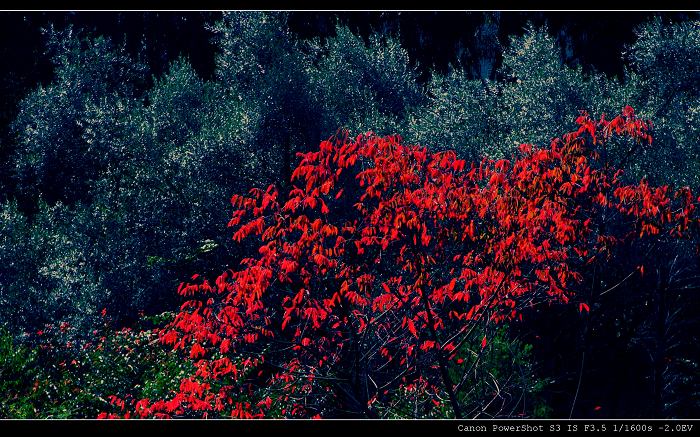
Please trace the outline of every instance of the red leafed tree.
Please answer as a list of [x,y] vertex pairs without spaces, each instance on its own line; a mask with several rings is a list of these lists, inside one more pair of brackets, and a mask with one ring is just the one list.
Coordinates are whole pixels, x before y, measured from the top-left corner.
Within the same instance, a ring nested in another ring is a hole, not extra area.
[[[522,318],[522,310],[556,302],[574,302],[583,313],[591,309],[576,292],[591,265],[606,260],[619,242],[637,238],[655,238],[660,234],[682,236],[694,220],[695,201],[687,188],[673,195],[667,187],[651,187],[644,182],[625,186],[618,172],[598,156],[608,142],[627,139],[649,145],[652,141],[646,121],[639,120],[629,106],[615,119],[594,121],[585,112],[577,119],[578,129],[555,140],[545,149],[523,143],[511,158],[468,164],[450,151],[433,153],[424,147],[404,145],[399,137],[379,137],[369,134],[351,138],[340,136],[321,143],[319,150],[302,155],[288,191],[281,193],[273,186],[231,198],[235,211],[230,222],[236,241],[251,240],[258,252],[242,261],[240,269],[226,271],[212,282],[195,276],[178,291],[187,298],[175,320],[160,332],[162,341],[193,360],[197,372],[184,378],[168,399],[144,399],[134,404],[132,415],[143,417],[262,417],[271,413],[293,418],[334,415],[343,410],[373,418],[377,407],[404,390],[417,390],[458,418],[464,415],[459,399],[460,381],[453,379],[468,335],[489,325]],[[488,334],[481,340],[481,348],[488,346]]]

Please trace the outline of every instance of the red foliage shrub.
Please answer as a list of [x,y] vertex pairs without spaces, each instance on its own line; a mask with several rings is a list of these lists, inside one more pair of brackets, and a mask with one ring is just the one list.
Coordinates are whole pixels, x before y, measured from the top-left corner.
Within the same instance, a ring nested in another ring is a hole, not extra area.
[[512,158],[468,164],[451,151],[432,153],[424,147],[404,145],[396,135],[382,138],[370,134],[321,142],[319,150],[303,155],[292,176],[293,186],[282,194],[274,185],[232,197],[234,240],[254,239],[259,253],[244,260],[240,269],[226,271],[213,282],[195,276],[178,290],[187,299],[175,321],[161,331],[162,341],[196,362],[197,372],[184,378],[169,399],[139,401],[132,414],[141,417],[196,416],[261,417],[274,410],[277,415],[302,418],[326,413],[334,406],[371,416],[373,407],[404,389],[424,390],[438,407],[444,398],[459,418],[460,408],[448,367],[459,365],[459,349],[475,327],[521,318],[523,309],[555,302],[575,302],[581,312],[592,310],[576,294],[589,265],[607,260],[618,242],[638,238],[682,237],[694,220],[695,200],[687,188],[672,194],[667,186],[624,185],[620,172],[608,165],[598,154],[608,142],[624,137],[651,146],[649,127],[628,106],[619,117],[594,121],[585,112],[577,120],[578,130],[556,139],[545,149],[523,143]]

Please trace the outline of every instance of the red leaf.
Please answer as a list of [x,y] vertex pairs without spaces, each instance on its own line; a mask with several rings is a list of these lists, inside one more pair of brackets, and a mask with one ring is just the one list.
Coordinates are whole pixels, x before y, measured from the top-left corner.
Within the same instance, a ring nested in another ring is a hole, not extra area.
[[230,347],[230,340],[227,338],[222,341],[220,345],[220,350],[222,354],[226,354],[229,351]]
[[408,319],[407,322],[407,326],[409,331],[414,337],[418,338],[417,331],[414,323],[412,319]]
[[590,312],[590,309],[588,304],[582,302],[582,303],[579,304],[579,310],[581,313],[585,310],[586,312]]
[[423,342],[423,343],[420,347],[421,350],[426,351],[433,348],[435,346],[435,342],[431,340],[427,340]]
[[291,317],[287,316],[283,319],[281,326],[281,328],[283,331],[291,319]]
[[487,340],[486,336],[484,336],[481,342],[481,348],[483,349],[485,348],[487,344]]
[[205,350],[203,348],[199,343],[196,343],[192,346],[190,354],[190,358],[194,359],[204,355],[205,354]]

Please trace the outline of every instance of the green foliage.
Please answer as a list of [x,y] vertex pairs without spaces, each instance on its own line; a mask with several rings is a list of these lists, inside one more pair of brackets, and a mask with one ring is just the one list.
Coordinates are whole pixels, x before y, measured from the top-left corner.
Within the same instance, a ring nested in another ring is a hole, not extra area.
[[19,210],[16,202],[7,202],[0,205],[0,263],[3,267],[0,271],[0,304],[5,309],[0,316],[1,323],[11,329],[20,329],[30,324],[34,316],[31,312],[32,305],[36,305],[36,298],[27,284],[31,282],[37,274],[36,255],[38,248],[32,244],[31,226],[24,215]]
[[115,297],[126,304],[120,311],[131,314],[142,308],[165,308],[181,272],[187,272],[202,258],[216,266],[218,253],[212,253],[204,257],[198,256],[197,247],[205,240],[212,239],[222,248],[228,240],[225,230],[227,219],[226,207],[232,191],[244,185],[255,172],[254,168],[237,172],[231,171],[249,155],[256,118],[254,114],[241,104],[222,98],[221,89],[198,78],[187,61],[181,60],[173,64],[167,74],[156,82],[147,95],[148,104],[133,116],[138,127],[130,144],[130,160],[106,173],[96,188],[96,204],[113,214],[109,216],[118,233],[110,243],[115,248],[109,252],[121,258],[107,265],[116,273],[110,289],[117,291]]
[[42,202],[39,213],[35,216],[31,236],[33,245],[38,248],[36,261],[37,273],[34,281],[25,283],[25,289],[29,290],[35,303],[31,310],[38,312],[34,323],[53,323],[57,321],[67,321],[74,325],[89,328],[98,315],[99,310],[106,305],[110,290],[102,286],[104,279],[100,277],[99,265],[109,257],[103,236],[104,229],[100,229],[93,217],[99,214],[80,204],[69,207],[60,203],[50,207]]
[[429,101],[413,114],[410,129],[411,138],[420,144],[442,147],[458,151],[464,159],[477,160],[484,155],[497,155],[504,133],[500,128],[503,123],[500,120],[498,93],[498,85],[489,81],[468,79],[464,71],[452,69],[446,77],[434,75],[428,86]]
[[537,369],[533,359],[533,346],[512,335],[507,327],[500,327],[492,335],[483,349],[481,343],[481,338],[472,338],[460,348],[461,355],[468,364],[469,371],[457,373],[451,368],[451,375],[454,381],[459,381],[463,387],[457,394],[470,413],[467,417],[483,418],[506,417],[529,417],[534,418],[547,416],[547,406],[540,396],[549,383],[547,379],[537,375]]
[[585,75],[580,67],[572,68],[564,64],[561,54],[561,48],[553,37],[549,35],[546,28],[537,29],[530,26],[523,36],[511,39],[510,45],[503,55],[503,64],[500,71],[503,81],[499,102],[502,106],[501,119],[507,132],[501,146],[507,149],[521,143],[548,144],[552,137],[552,133],[564,130],[571,126],[571,115],[581,110],[597,114],[603,113],[614,114],[625,101],[617,98],[615,81],[598,74]]
[[63,319],[79,326],[89,327],[100,309],[107,305],[110,290],[104,288],[96,267],[110,255],[104,251],[104,241],[100,234],[100,229],[94,229],[89,210],[78,203],[72,209],[60,203],[50,206],[43,202],[39,204],[39,211],[30,223],[13,202],[2,205],[3,222],[0,231],[0,258],[5,266],[0,274],[0,298],[6,309],[0,317],[0,323],[14,332],[36,329],[46,323]]
[[698,153],[700,138],[700,24],[695,21],[668,25],[657,19],[640,27],[637,31],[637,40],[629,49],[626,56],[629,61],[627,93],[633,105],[640,108],[640,114],[655,120],[655,140],[658,146],[646,151],[632,165],[635,176],[648,176],[650,180],[696,187],[700,185],[700,161]]
[[[227,219],[226,206],[231,193],[250,182],[260,169],[254,165],[235,173],[231,170],[256,155],[250,148],[257,121],[254,111],[235,100],[224,98],[222,89],[198,78],[188,63],[182,60],[176,62],[164,77],[157,80],[146,96],[147,105],[134,98],[124,105],[115,103],[122,110],[100,109],[92,122],[95,127],[81,131],[65,131],[63,122],[33,108],[72,105],[75,111],[90,107],[95,96],[76,91],[75,102],[65,102],[68,79],[62,76],[47,89],[55,91],[56,96],[39,91],[25,100],[23,111],[14,126],[26,132],[25,149],[19,148],[19,166],[35,171],[55,165],[61,179],[32,185],[48,203],[41,201],[32,217],[33,227],[22,232],[26,220],[15,207],[7,206],[4,213],[13,217],[2,232],[9,241],[0,248],[0,257],[11,259],[16,267],[2,274],[3,295],[13,294],[10,304],[19,306],[18,312],[6,314],[17,325],[35,327],[49,321],[63,320],[88,327],[90,318],[106,305],[116,314],[128,318],[140,309],[166,307],[181,271],[189,271],[191,263],[205,257],[216,266],[217,252],[202,257],[196,245],[213,238],[216,245],[223,247],[228,239],[225,231]],[[93,63],[77,63],[70,68],[72,76],[92,76]],[[26,161],[40,147],[43,162]],[[48,126],[33,130],[30,115]],[[58,162],[48,153],[49,149],[71,162]],[[91,50],[94,45],[106,50],[101,41],[84,42]],[[102,161],[101,165],[84,165],[91,156]],[[69,121],[81,124],[82,114]],[[32,246],[17,254],[23,243]],[[18,298],[16,293],[24,293],[26,298]],[[107,51],[105,62],[112,62]]]
[[218,81],[226,92],[226,98],[244,102],[260,114],[259,129],[251,140],[255,143],[254,154],[245,161],[255,166],[260,180],[271,180],[280,183],[286,183],[294,153],[303,149],[319,135],[315,128],[318,115],[315,107],[312,103],[307,70],[309,65],[308,57],[300,50],[298,42],[290,32],[286,23],[287,15],[281,13],[240,12],[225,14],[222,21],[212,27],[219,52],[216,59]]
[[380,134],[389,134],[399,131],[409,111],[423,102],[423,95],[421,87],[417,82],[417,73],[407,53],[396,39],[373,34],[367,43],[360,37],[354,34],[346,27],[337,27],[335,36],[323,42],[317,41],[309,44],[315,56],[314,65],[310,72],[310,79],[316,103],[321,109],[321,118],[320,133],[325,136],[331,136],[339,127],[355,132],[373,131]]
[[189,363],[161,346],[156,333],[146,328],[152,324],[170,320],[172,315],[167,313],[151,318],[145,318],[132,329],[115,330],[108,322],[89,334],[80,334],[84,338],[77,339],[76,328],[67,324],[49,325],[35,334],[25,336],[18,340],[4,330],[0,336],[0,387],[6,395],[0,403],[0,418],[95,418],[99,412],[110,408],[111,396],[116,394],[124,397],[133,394],[139,397],[161,397],[186,374],[191,371]]
[[[464,410],[465,417],[474,418],[524,417],[535,418],[548,417],[549,409],[541,395],[548,385],[548,380],[537,375],[537,370],[533,360],[532,345],[512,336],[507,327],[499,327],[493,334],[489,334],[489,340],[486,346],[482,348],[483,333],[473,332],[456,352],[457,360],[451,362],[449,370],[451,380],[455,382],[457,397]],[[397,397],[387,404],[392,406],[379,414],[386,418],[453,418],[453,412],[449,403],[447,393],[442,393],[443,404],[437,406],[432,403],[429,395],[418,387],[409,386]]]
[[556,40],[543,28],[528,27],[522,36],[511,38],[510,44],[503,54],[502,65],[498,72],[499,80],[472,80],[463,68],[454,68],[444,77],[434,76],[429,87],[430,101],[413,116],[412,136],[421,143],[456,149],[465,157],[478,160],[482,156],[503,157],[521,143],[548,144],[554,132],[565,131],[571,127],[571,115],[583,110],[593,113],[615,113],[621,101],[617,82],[597,74],[585,75],[580,68],[571,68],[564,63]]
[[21,194],[35,200],[40,195],[52,204],[60,200],[69,204],[86,199],[86,195],[100,177],[101,172],[128,159],[124,152],[132,126],[130,114],[139,103],[137,89],[144,76],[145,68],[126,54],[123,48],[117,47],[109,40],[101,37],[87,38],[75,33],[69,28],[61,32],[51,30],[48,34],[48,44],[55,67],[55,79],[46,87],[41,86],[20,102],[18,115],[12,126],[18,140],[15,152],[16,174]]
[[13,336],[7,330],[0,330],[0,389],[3,394],[3,400],[0,404],[0,417],[7,418],[17,418],[33,417],[37,412],[34,407],[34,403],[40,399],[42,394],[34,383],[38,382],[37,351],[24,346],[15,344]]

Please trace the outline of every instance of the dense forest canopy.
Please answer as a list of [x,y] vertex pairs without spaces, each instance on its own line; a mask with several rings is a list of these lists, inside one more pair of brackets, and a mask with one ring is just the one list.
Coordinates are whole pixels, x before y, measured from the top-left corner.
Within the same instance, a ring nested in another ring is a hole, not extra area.
[[[695,205],[700,187],[700,21],[695,13],[368,12],[14,13],[0,13],[3,65],[0,69],[0,325],[0,388],[13,395],[0,402],[0,417],[191,416],[212,415],[296,417],[691,417],[700,411],[698,368],[698,231]],[[326,291],[351,279],[360,281],[345,305]],[[206,318],[228,307],[234,331]],[[392,309],[394,325],[371,324],[404,297],[406,307]],[[311,174],[328,170],[333,167],[338,192]],[[397,370],[392,357],[409,367],[403,382],[386,379]],[[261,283],[261,267],[280,275],[280,285]],[[497,281],[528,289],[531,294],[504,293]],[[471,266],[473,273],[447,273],[449,263]],[[214,281],[225,300],[204,300]],[[298,361],[274,349],[278,341],[290,346]],[[292,390],[315,399],[303,408]],[[294,200],[311,211],[307,218],[290,205]],[[400,278],[392,272],[401,263],[411,274]],[[380,369],[356,367],[359,356]],[[309,250],[309,264],[292,259]],[[498,310],[483,302],[493,294]],[[537,232],[524,225],[541,219]],[[453,344],[442,338],[454,334],[461,340]],[[368,266],[361,256],[380,256]]]

